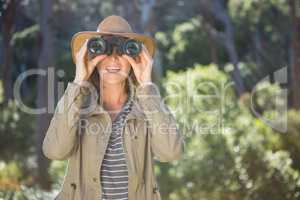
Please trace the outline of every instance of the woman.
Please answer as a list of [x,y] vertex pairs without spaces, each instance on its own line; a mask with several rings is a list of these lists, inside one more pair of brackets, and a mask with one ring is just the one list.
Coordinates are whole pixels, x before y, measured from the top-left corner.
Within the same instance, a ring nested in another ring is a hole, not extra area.
[[[76,64],[76,74],[73,82],[69,82],[64,94],[59,101],[43,142],[43,152],[48,159],[59,160],[68,159],[68,165],[61,190],[57,196],[56,200],[83,200],[116,199],[143,200],[157,200],[161,199],[160,193],[154,172],[154,158],[164,163],[179,159],[184,150],[184,140],[176,126],[174,117],[163,103],[158,89],[151,81],[151,74],[155,44],[151,37],[145,35],[134,33],[126,20],[118,16],[113,15],[106,18],[99,24],[96,32],[87,31],[77,33],[73,38],[71,43],[73,59]],[[88,56],[88,42],[92,37],[100,35],[108,39],[113,37],[134,39],[141,42],[142,46],[141,52],[135,58],[125,54],[118,54],[115,46],[110,54],[101,54],[94,57]]]

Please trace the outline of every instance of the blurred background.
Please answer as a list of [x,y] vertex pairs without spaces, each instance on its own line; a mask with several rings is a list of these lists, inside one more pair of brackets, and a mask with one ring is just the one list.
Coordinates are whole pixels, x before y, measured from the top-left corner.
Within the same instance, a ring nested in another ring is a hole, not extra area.
[[[172,110],[186,139],[186,152],[181,160],[170,163],[156,163],[155,168],[162,197],[166,200],[293,200],[300,199],[300,82],[300,0],[294,0],[101,0],[1,0],[0,70],[0,200],[21,200],[52,199],[58,192],[63,179],[67,161],[49,161],[42,154],[41,145],[50,121],[52,114],[30,114],[22,110],[18,98],[26,105],[33,108],[40,108],[49,104],[49,95],[55,97],[55,103],[60,99],[56,92],[50,94],[46,75],[53,73],[56,81],[66,83],[73,80],[75,71],[70,52],[70,40],[77,31],[95,30],[99,22],[108,15],[115,14],[125,17],[130,23],[135,31],[150,35],[156,39],[158,48],[156,53],[153,74],[154,80],[161,88],[162,97]],[[19,98],[14,95],[13,90],[22,73],[38,69],[45,74],[27,76],[22,82]]]

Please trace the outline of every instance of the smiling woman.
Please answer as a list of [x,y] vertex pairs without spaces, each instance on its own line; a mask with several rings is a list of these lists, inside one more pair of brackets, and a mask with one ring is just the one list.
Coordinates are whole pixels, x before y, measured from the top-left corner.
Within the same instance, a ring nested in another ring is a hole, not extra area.
[[[76,73],[74,81],[69,83],[64,94],[58,103],[56,110],[46,134],[43,144],[43,152],[49,159],[68,159],[68,166],[63,184],[60,193],[56,196],[57,200],[93,200],[104,199],[157,200],[161,199],[159,189],[154,172],[154,158],[163,162],[167,162],[179,159],[184,150],[185,143],[182,135],[177,127],[174,117],[162,100],[158,89],[155,84],[151,82],[151,75],[155,44],[153,38],[141,34],[133,33],[130,26],[126,20],[118,16],[109,16],[100,23],[96,32],[80,32],[74,35],[71,43],[73,59],[76,64]],[[105,44],[110,50],[101,51],[96,55],[90,55],[88,42],[97,36],[105,39]],[[129,40],[140,42],[141,46],[137,54],[131,54],[136,46],[125,43],[112,43],[111,37],[125,41]],[[88,102],[88,106],[93,108],[90,113],[83,113],[83,105]],[[96,86],[97,102],[91,101],[94,86]],[[94,125],[105,128],[93,130]]]

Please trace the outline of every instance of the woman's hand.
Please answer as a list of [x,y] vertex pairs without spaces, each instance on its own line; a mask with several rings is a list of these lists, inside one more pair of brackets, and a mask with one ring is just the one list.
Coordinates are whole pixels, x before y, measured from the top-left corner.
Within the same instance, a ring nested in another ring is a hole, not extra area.
[[142,46],[142,50],[139,56],[140,60],[139,61],[141,62],[138,62],[133,58],[127,55],[123,54],[122,56],[128,60],[132,67],[138,82],[139,82],[140,85],[142,85],[147,82],[151,82],[151,74],[152,70],[153,60],[149,53],[147,49],[143,44]]
[[75,78],[73,82],[80,84],[83,82],[88,80],[92,73],[95,68],[100,61],[104,59],[107,55],[106,54],[97,56],[91,60],[88,60],[86,64],[85,59],[85,58],[87,55],[87,44],[88,40],[87,39],[76,55],[76,71]]

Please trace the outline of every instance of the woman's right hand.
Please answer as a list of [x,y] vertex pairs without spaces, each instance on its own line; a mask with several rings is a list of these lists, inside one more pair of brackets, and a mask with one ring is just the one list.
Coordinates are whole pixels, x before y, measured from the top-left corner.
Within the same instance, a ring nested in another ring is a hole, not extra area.
[[88,40],[85,41],[85,42],[77,53],[76,56],[76,71],[75,78],[73,82],[78,84],[82,84],[83,82],[88,80],[98,63],[104,59],[107,55],[105,54],[97,56],[91,60],[88,60],[86,64],[85,59],[87,52],[87,44]]

